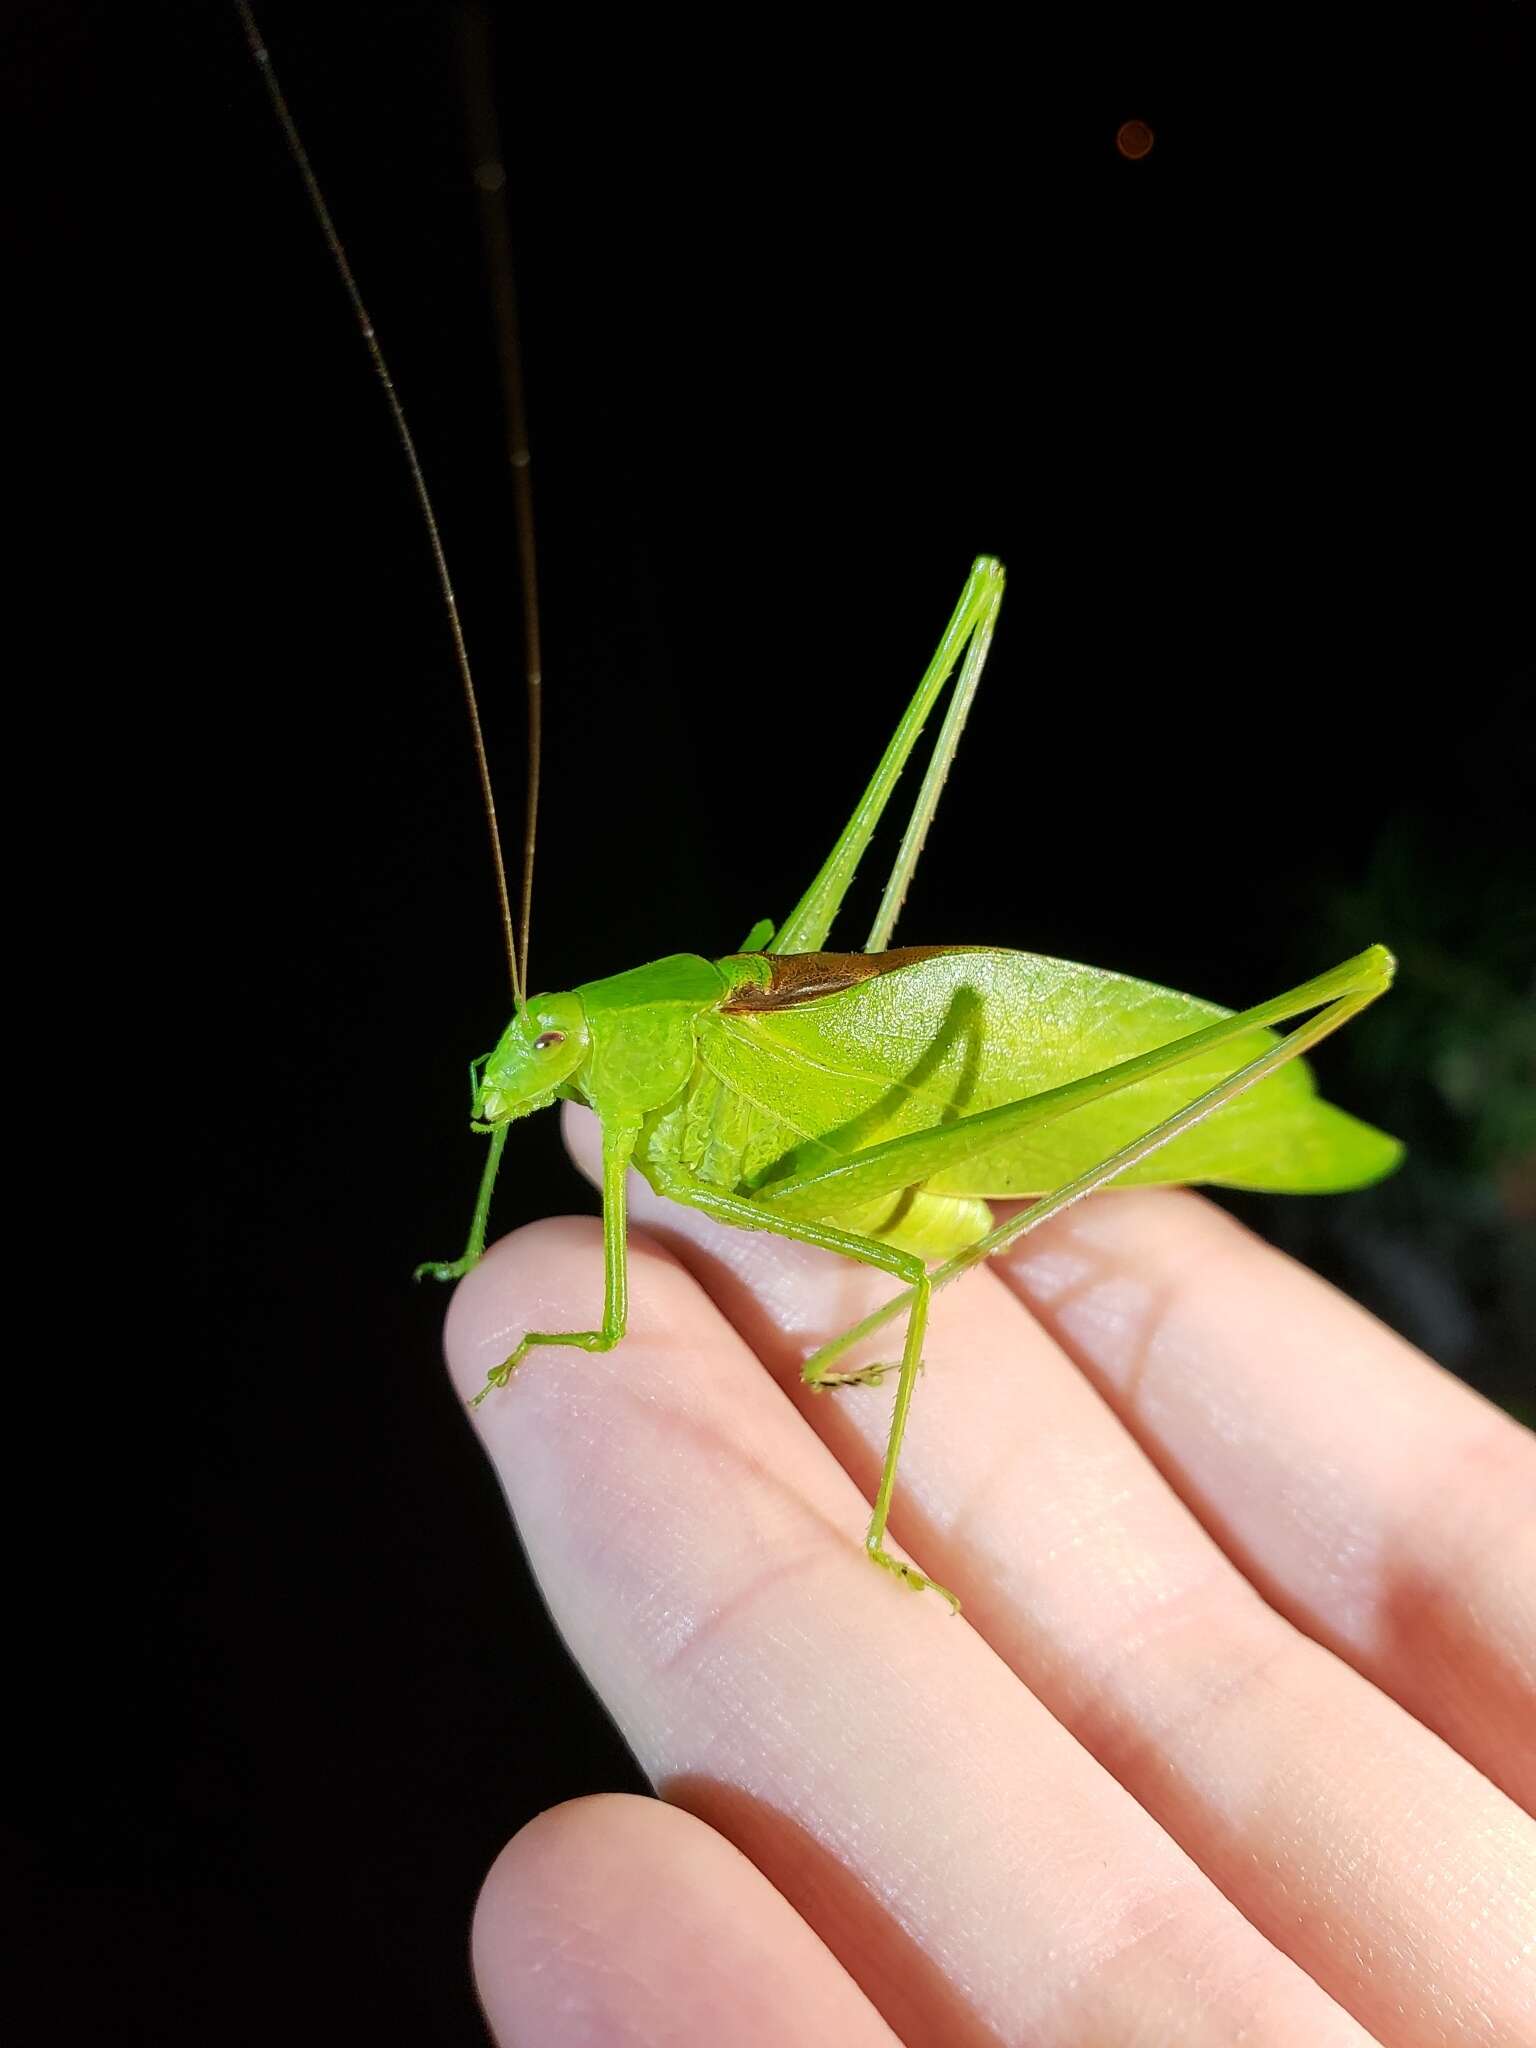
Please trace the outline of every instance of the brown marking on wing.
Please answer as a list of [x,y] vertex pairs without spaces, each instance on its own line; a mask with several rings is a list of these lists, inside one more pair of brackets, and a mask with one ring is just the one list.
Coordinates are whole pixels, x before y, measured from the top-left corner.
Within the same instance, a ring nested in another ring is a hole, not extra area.
[[770,1011],[797,1006],[847,989],[864,981],[942,954],[977,949],[951,946],[913,946],[873,954],[820,952],[760,956],[772,969],[772,979],[765,985],[748,981],[735,988],[720,1007],[722,1014]]

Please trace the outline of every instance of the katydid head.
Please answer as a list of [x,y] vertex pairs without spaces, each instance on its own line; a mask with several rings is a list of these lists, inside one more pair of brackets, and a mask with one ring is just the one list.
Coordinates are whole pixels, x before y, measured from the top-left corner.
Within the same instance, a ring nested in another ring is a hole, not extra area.
[[488,1061],[475,1097],[474,1122],[488,1127],[505,1123],[552,1104],[560,1087],[583,1065],[590,1049],[590,1033],[581,997],[569,992],[542,995],[519,1007]]

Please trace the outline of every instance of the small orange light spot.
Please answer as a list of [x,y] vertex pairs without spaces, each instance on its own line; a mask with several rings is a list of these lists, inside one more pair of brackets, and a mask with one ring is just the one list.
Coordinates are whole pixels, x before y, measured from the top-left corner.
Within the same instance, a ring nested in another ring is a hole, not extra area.
[[1150,154],[1155,139],[1153,130],[1143,121],[1131,120],[1122,124],[1116,134],[1116,146],[1120,154],[1129,160],[1138,160]]

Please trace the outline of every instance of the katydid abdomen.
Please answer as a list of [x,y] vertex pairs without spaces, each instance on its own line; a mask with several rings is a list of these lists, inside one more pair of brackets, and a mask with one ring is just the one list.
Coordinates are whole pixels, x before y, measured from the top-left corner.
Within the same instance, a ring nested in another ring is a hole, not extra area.
[[[893,1140],[1053,1090],[1169,1044],[1233,1014],[1213,1003],[1102,970],[1013,950],[956,947],[893,955],[889,972],[869,971],[881,956],[845,956],[854,977],[844,990],[762,1007],[725,1003],[697,1020],[698,1064],[674,1127],[690,1166],[706,1180],[772,1198],[775,1185]],[[1206,1183],[1279,1192],[1334,1192],[1378,1179],[1401,1157],[1397,1142],[1320,1098],[1306,1063],[1296,1059],[1120,1177],[1122,1184]],[[978,1143],[973,1154],[919,1184],[930,1197],[1005,1198],[1046,1194],[1160,1123],[1277,1041],[1274,1033],[1257,1028],[1010,1138]],[[908,1213],[872,1233],[937,1258],[974,1238],[974,1215],[950,1203]]]

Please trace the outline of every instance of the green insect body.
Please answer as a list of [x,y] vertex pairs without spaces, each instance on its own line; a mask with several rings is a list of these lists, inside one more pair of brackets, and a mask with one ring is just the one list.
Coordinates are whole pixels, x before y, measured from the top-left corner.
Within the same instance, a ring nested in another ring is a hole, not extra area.
[[[917,1588],[935,1584],[885,1547],[886,1525],[932,1290],[1105,1183],[1203,1183],[1286,1192],[1332,1192],[1370,1184],[1398,1163],[1399,1143],[1321,1099],[1299,1055],[1390,986],[1393,958],[1379,945],[1295,990],[1241,1013],[1120,975],[1026,953],[981,947],[889,948],[889,940],[978,681],[1004,586],[999,564],[978,560],[939,649],[845,831],[799,905],[778,930],[756,926],[740,952],[713,960],[685,953],[520,1005],[475,1088],[474,1122],[492,1143],[465,1255],[422,1270],[448,1280],[466,1272],[482,1255],[492,1187],[511,1121],[563,1098],[587,1103],[602,1123],[605,1298],[599,1330],[528,1333],[478,1396],[504,1384],[531,1348],[550,1344],[606,1351],[623,1337],[626,1320],[625,1172],[635,1166],[657,1192],[730,1224],[818,1244],[890,1273],[903,1285],[890,1303],[805,1362],[804,1378],[817,1387],[878,1379],[889,1367],[837,1373],[835,1363],[868,1333],[904,1310],[908,1317],[891,1428],[866,1544],[870,1557]],[[950,705],[878,914],[862,953],[823,950],[855,869],[924,725],[954,675]],[[990,1199],[1036,1198],[999,1226]],[[1281,1038],[1271,1027],[1300,1015],[1308,1020]]]

